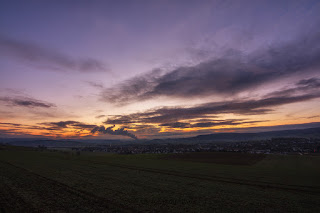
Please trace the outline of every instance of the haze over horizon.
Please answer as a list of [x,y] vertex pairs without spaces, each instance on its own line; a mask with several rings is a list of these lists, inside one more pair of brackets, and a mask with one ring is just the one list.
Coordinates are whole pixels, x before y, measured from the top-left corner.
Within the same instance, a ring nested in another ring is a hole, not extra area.
[[0,137],[31,137],[38,136],[58,138],[102,138],[109,139],[182,137],[219,132],[238,132],[300,128],[320,125],[320,2],[316,0],[240,1],[236,0],[152,1],[143,0],[123,1],[35,1],[3,0],[0,4]]

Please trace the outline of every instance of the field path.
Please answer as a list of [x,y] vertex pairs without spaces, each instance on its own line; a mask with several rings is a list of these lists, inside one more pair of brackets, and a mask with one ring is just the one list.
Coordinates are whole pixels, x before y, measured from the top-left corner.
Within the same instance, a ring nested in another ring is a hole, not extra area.
[[297,185],[287,184],[275,183],[271,183],[263,181],[250,180],[216,176],[200,174],[195,174],[180,172],[169,170],[150,168],[141,167],[121,164],[115,163],[107,163],[91,162],[91,163],[111,166],[121,168],[152,173],[168,175],[172,176],[189,178],[208,181],[213,182],[221,182],[223,183],[243,185],[258,187],[266,189],[273,189],[291,191],[302,192],[312,194],[320,194],[320,188],[316,187]]

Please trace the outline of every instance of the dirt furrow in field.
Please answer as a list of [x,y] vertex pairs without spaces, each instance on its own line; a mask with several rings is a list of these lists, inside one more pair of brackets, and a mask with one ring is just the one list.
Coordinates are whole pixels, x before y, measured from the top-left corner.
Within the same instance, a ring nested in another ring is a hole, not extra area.
[[[24,177],[28,176],[32,176],[33,183],[29,184],[35,184],[39,186],[48,187],[48,191],[46,195],[43,195],[43,197],[49,196],[56,198],[56,196],[71,198],[82,201],[81,205],[87,204],[97,209],[109,211],[126,212],[140,212],[130,207],[122,204],[117,203],[110,199],[104,197],[100,197],[92,193],[75,188],[60,182],[56,181],[44,176],[38,174],[30,170],[13,164],[5,161],[0,161],[3,163],[16,169],[21,170]],[[22,203],[26,203],[25,201],[21,201]],[[56,194],[55,192],[60,192]],[[5,202],[7,201],[2,201]]]
[[0,187],[0,211],[1,213],[14,212],[34,212],[36,211],[33,206],[26,202],[21,196],[17,195],[11,187],[5,184],[4,184],[3,180],[1,180]]

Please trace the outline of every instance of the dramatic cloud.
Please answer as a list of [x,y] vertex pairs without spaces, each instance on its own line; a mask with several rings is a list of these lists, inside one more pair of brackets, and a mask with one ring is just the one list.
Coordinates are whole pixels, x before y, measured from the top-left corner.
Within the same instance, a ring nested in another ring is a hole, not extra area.
[[40,65],[51,68],[54,70],[58,70],[67,71],[71,70],[85,72],[101,72],[108,71],[107,66],[102,62],[98,60],[90,58],[80,59],[76,59],[63,54],[53,50],[44,48],[37,45],[29,42],[21,41],[10,38],[0,35],[0,55],[7,56],[22,60],[36,65]]
[[0,129],[27,134],[66,138],[128,138],[129,133],[141,138],[172,137],[184,137],[245,128],[320,121],[320,21],[320,1],[312,0],[257,1],[253,0],[206,0],[198,1],[179,0],[175,1],[162,0],[158,1],[144,1],[140,4],[117,1],[82,1],[76,6],[68,1],[61,3],[57,1],[19,1],[19,5],[13,1],[0,4]]
[[100,132],[104,134],[117,135],[127,136],[132,138],[136,140],[138,139],[134,134],[130,133],[126,130],[123,129],[125,128],[121,128],[114,130],[113,131],[114,126],[106,128],[103,126],[97,126],[91,130],[91,133]]
[[[271,97],[258,100],[233,101],[223,102],[217,102],[207,103],[187,108],[179,107],[163,107],[158,109],[152,110],[147,111],[142,113],[136,113],[127,115],[119,116],[115,116],[104,123],[108,124],[116,124],[145,123],[161,124],[164,126],[177,126],[184,127],[189,124],[178,122],[182,120],[185,120],[214,117],[221,114],[231,113],[241,115],[248,115],[263,114],[272,112],[274,108],[282,105],[301,102],[311,100],[320,97],[320,93],[316,93],[314,94],[308,94],[297,96],[288,97],[284,96]],[[216,123],[201,123],[195,124],[199,126],[204,126],[213,125]],[[224,125],[231,124],[228,120]]]
[[51,103],[49,103],[35,99],[27,97],[12,97],[14,98],[8,97],[0,97],[0,102],[2,102],[10,106],[17,106],[35,108],[33,107],[48,108],[55,107],[55,105]]
[[246,55],[235,51],[230,51],[219,58],[203,62],[194,66],[184,67],[180,67],[165,73],[158,70],[130,79],[113,88],[103,89],[101,95],[101,100],[113,103],[124,104],[149,99],[160,96],[184,98],[201,97],[206,97],[214,95],[233,95],[253,88],[257,88],[264,84],[290,76],[299,73],[313,72],[320,67],[320,33],[314,33],[313,35],[309,35],[284,44],[274,45]]
[[148,135],[154,135],[163,136],[164,132],[169,136],[178,135],[185,129],[198,128],[197,132],[214,127],[219,127],[227,130],[232,128],[232,126],[240,126],[264,122],[268,122],[265,120],[237,119],[219,119],[220,116],[224,114],[232,114],[245,116],[250,115],[259,115],[271,113],[275,111],[279,107],[287,104],[298,103],[312,100],[320,97],[320,93],[319,89],[320,85],[320,79],[315,77],[306,79],[300,80],[293,84],[285,86],[278,91],[271,92],[262,97],[254,99],[250,99],[225,101],[205,103],[188,107],[163,107],[147,110],[143,112],[124,115],[117,115],[111,116],[103,123],[111,125],[119,125],[136,131],[136,134],[148,137]]

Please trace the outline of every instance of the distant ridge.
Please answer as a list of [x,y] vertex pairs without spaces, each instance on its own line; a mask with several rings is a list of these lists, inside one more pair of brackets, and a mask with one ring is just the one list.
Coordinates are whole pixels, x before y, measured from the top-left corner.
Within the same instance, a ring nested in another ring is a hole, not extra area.
[[219,133],[204,135],[200,135],[193,137],[189,138],[191,139],[196,140],[201,140],[222,141],[235,141],[252,140],[256,140],[269,139],[279,137],[287,137],[316,138],[320,138],[320,127],[316,128],[298,129],[290,130],[268,131],[264,132],[250,133]]

